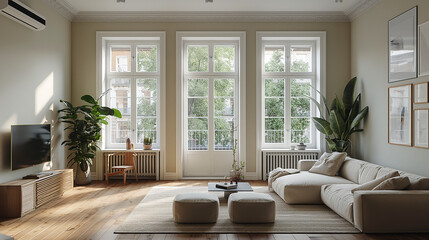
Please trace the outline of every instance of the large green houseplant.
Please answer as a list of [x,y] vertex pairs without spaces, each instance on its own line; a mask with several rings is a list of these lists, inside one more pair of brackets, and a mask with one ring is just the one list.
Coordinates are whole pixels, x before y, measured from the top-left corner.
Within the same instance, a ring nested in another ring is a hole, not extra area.
[[107,119],[108,116],[113,116],[121,118],[122,116],[119,110],[106,107],[100,106],[99,101],[109,91],[106,91],[97,99],[89,95],[85,95],[80,98],[88,104],[78,106],[74,106],[69,102],[64,100],[60,100],[65,106],[64,108],[58,111],[60,114],[59,121],[66,124],[65,131],[69,132],[66,139],[61,145],[65,145],[71,153],[67,157],[69,160],[68,164],[72,166],[77,163],[76,174],[76,185],[85,185],[91,183],[90,172],[90,167],[96,154],[97,149],[99,149],[97,144],[101,137],[102,124],[108,124]]
[[[357,79],[356,76],[349,81],[344,90],[343,96],[341,101],[336,95],[329,108],[326,99],[327,98],[318,92],[321,96],[323,103],[323,105],[313,98],[309,97],[317,105],[321,117],[313,117],[312,119],[316,127],[321,133],[325,135],[325,138],[331,151],[342,152],[346,152],[351,143],[350,138],[351,135],[356,132],[362,132],[363,128],[359,128],[359,123],[365,118],[368,113],[368,105],[361,110],[361,93],[354,99],[354,92]],[[326,117],[323,113],[324,108],[328,112]]]

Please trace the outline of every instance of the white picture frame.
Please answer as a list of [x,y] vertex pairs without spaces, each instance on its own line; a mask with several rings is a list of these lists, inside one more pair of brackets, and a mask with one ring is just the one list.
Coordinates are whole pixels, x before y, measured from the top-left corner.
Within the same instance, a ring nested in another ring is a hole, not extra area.
[[419,25],[419,76],[422,76],[429,75],[429,21]]
[[417,26],[417,6],[416,6],[390,20],[388,24],[388,48],[389,60],[388,69],[389,67],[388,82],[390,83],[415,78],[417,78]]
[[388,102],[389,107],[388,112],[388,143],[390,144],[406,146],[412,147],[412,136],[412,84],[407,84],[405,85],[396,86],[388,88]]
[[429,109],[415,109],[414,112],[414,146],[418,148],[429,148],[429,136],[428,132],[429,124]]
[[414,101],[413,99],[414,104],[421,104],[428,103],[428,97],[429,93],[428,88],[428,82],[422,82],[424,83],[419,83],[413,84],[414,92]]

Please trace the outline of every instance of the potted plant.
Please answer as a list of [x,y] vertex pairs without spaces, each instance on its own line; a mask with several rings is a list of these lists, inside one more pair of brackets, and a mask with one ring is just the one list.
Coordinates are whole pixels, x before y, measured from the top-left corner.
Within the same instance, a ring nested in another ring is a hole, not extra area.
[[[356,76],[349,81],[344,90],[343,96],[341,101],[337,95],[328,108],[326,97],[316,90],[321,96],[323,101],[323,105],[313,98],[309,97],[317,106],[321,117],[313,117],[312,119],[317,129],[326,136],[325,138],[331,151],[342,152],[346,152],[351,143],[350,136],[354,133],[363,131],[364,130],[357,125],[365,118],[368,113],[368,105],[361,110],[360,104],[361,102],[361,93],[354,99],[354,92],[357,79]],[[327,110],[329,116],[324,116],[322,108]]]
[[76,172],[76,177],[75,181],[77,185],[85,185],[91,183],[90,167],[96,154],[97,149],[99,149],[97,144],[101,138],[101,134],[102,124],[108,124],[106,117],[109,116],[113,116],[121,118],[122,116],[119,110],[101,106],[99,104],[100,99],[110,90],[108,90],[101,95],[98,99],[94,99],[91,95],[85,95],[80,98],[82,100],[88,103],[88,104],[80,106],[74,106],[69,102],[64,100],[60,100],[65,106],[64,108],[58,111],[60,114],[59,121],[66,124],[65,131],[68,131],[67,139],[61,144],[67,146],[70,153],[67,158],[69,160],[68,164],[72,166],[77,163]]
[[153,139],[151,138],[149,138],[145,137],[144,140],[144,150],[151,150],[152,148]]

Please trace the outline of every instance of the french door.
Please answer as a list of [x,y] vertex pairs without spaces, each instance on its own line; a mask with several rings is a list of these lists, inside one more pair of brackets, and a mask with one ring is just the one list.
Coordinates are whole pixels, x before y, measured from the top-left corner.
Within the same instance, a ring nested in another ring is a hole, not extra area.
[[232,150],[234,142],[238,135],[238,122],[237,118],[238,106],[238,85],[237,42],[231,41],[189,41],[185,43],[184,95],[183,101],[184,111],[183,137],[184,147],[183,177],[220,177],[228,174],[232,164]]

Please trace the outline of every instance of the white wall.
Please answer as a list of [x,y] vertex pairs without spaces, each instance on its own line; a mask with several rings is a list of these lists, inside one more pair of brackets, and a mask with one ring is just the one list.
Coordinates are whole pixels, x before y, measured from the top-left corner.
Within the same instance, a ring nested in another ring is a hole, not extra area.
[[[64,154],[64,149],[60,144],[63,140],[62,131],[63,127],[57,123],[57,111],[60,106],[59,99],[70,99],[71,79],[71,23],[55,12],[52,8],[42,1],[38,0],[29,0],[24,2],[47,18],[47,28],[40,32],[33,31],[5,17],[0,15],[0,150],[0,183],[19,178],[28,174],[38,172],[44,169],[65,167]],[[10,127],[14,124],[38,124],[40,123],[51,123],[53,127],[52,136],[51,163],[37,165],[26,169],[10,171]]]
[[417,5],[418,5],[418,12],[419,24],[429,20],[429,1],[425,0],[383,0],[351,23],[351,70],[352,76],[358,76],[360,88],[363,94],[363,99],[362,106],[368,105],[370,110],[368,117],[365,122],[365,132],[355,139],[354,147],[358,157],[367,161],[427,176],[429,176],[429,149],[420,149],[416,148],[392,145],[388,144],[388,87],[399,85],[429,81],[429,76],[388,84],[388,21],[398,15]]

